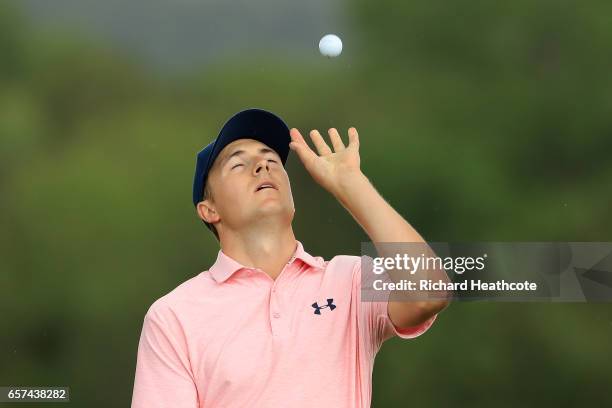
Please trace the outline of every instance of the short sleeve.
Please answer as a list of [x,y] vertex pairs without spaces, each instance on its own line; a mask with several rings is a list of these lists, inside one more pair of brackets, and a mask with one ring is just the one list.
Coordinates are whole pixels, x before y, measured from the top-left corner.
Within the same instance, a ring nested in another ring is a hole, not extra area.
[[[437,314],[432,316],[426,321],[416,326],[408,328],[397,328],[392,322],[388,316],[388,313],[385,313],[384,319],[386,320],[385,325],[387,326],[384,331],[385,333],[383,341],[395,335],[403,339],[410,339],[415,338],[425,333],[433,324],[437,317]],[[385,303],[385,309],[388,305]]]
[[198,404],[197,389],[192,375],[184,342],[180,341],[182,334],[174,325],[164,320],[161,314],[155,309],[155,303],[149,310],[145,317],[139,342],[135,377],[131,408],[154,408],[158,407],[197,408]]
[[362,276],[362,258],[358,258],[355,266],[356,286],[358,302],[359,317],[366,346],[369,351],[374,354],[379,350],[383,342],[392,337],[397,336],[403,339],[413,339],[425,333],[433,324],[438,315],[433,316],[426,321],[417,326],[406,328],[397,328],[392,322],[388,314],[388,293],[379,292],[373,295],[373,280],[377,277],[369,276]]

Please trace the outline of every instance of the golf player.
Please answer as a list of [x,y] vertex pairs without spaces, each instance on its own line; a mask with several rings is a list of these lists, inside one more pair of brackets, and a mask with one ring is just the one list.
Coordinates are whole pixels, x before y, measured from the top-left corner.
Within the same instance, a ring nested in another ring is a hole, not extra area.
[[[145,317],[139,342],[132,402],[132,408],[185,408],[306,407],[361,408],[370,406],[374,359],[383,342],[394,335],[410,340],[424,333],[448,304],[445,299],[411,302],[387,301],[361,302],[361,256],[338,255],[329,260],[310,254],[296,238],[292,227],[295,211],[290,182],[285,166],[290,150],[294,152],[313,179],[340,202],[366,232],[372,242],[424,242],[422,237],[383,199],[360,169],[359,138],[356,128],[349,128],[346,146],[336,129],[329,129],[329,145],[317,130],[309,133],[317,152],[311,149],[297,129],[291,129],[276,115],[263,109],[247,109],[234,115],[225,123],[216,139],[198,153],[193,186],[193,203],[199,217],[214,234],[221,245],[216,260],[209,268],[183,283],[151,305]],[[316,219],[311,224],[323,238],[325,233]]]

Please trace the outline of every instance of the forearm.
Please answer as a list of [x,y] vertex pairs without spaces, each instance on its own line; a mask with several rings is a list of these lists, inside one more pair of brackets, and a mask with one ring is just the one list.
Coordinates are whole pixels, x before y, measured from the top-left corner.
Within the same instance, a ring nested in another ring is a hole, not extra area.
[[344,178],[334,194],[338,200],[347,210],[364,230],[372,242],[425,242],[415,229],[390,205],[383,198],[364,174],[360,172]]
[[[339,201],[347,210],[364,230],[375,246],[379,257],[394,258],[397,254],[417,257],[424,252],[426,256],[436,256],[418,232],[389,204],[383,198],[363,173],[359,172],[345,177],[343,181],[334,194]],[[421,310],[423,318],[436,313],[447,306],[450,293],[443,291],[432,292],[415,290],[409,294],[408,299],[414,302],[393,306],[397,308],[416,308]],[[425,279],[449,281],[448,277],[444,270],[422,270],[411,276],[411,279]],[[392,279],[397,280],[407,277],[405,269],[397,271],[388,271]],[[416,245],[401,245],[401,243],[416,243]],[[383,243],[398,243],[399,245],[387,245]],[[415,316],[414,309],[409,315]],[[399,294],[394,294],[394,299]]]

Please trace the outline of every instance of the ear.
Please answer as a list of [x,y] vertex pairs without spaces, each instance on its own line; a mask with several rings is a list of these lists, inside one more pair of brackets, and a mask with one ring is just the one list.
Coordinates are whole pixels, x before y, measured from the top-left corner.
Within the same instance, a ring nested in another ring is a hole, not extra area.
[[210,224],[214,224],[220,220],[220,216],[216,211],[210,200],[207,199],[197,204],[197,211],[200,218]]

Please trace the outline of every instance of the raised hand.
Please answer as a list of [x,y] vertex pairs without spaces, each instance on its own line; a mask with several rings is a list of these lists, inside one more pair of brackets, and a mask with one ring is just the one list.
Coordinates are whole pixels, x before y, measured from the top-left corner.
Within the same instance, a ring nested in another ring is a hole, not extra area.
[[353,126],[348,131],[349,145],[345,146],[336,128],[330,128],[328,132],[334,151],[329,147],[317,129],[310,131],[310,137],[318,153],[313,151],[296,128],[290,130],[291,141],[290,148],[295,151],[306,169],[316,182],[332,194],[336,193],[344,180],[360,173],[359,139],[357,131]]

